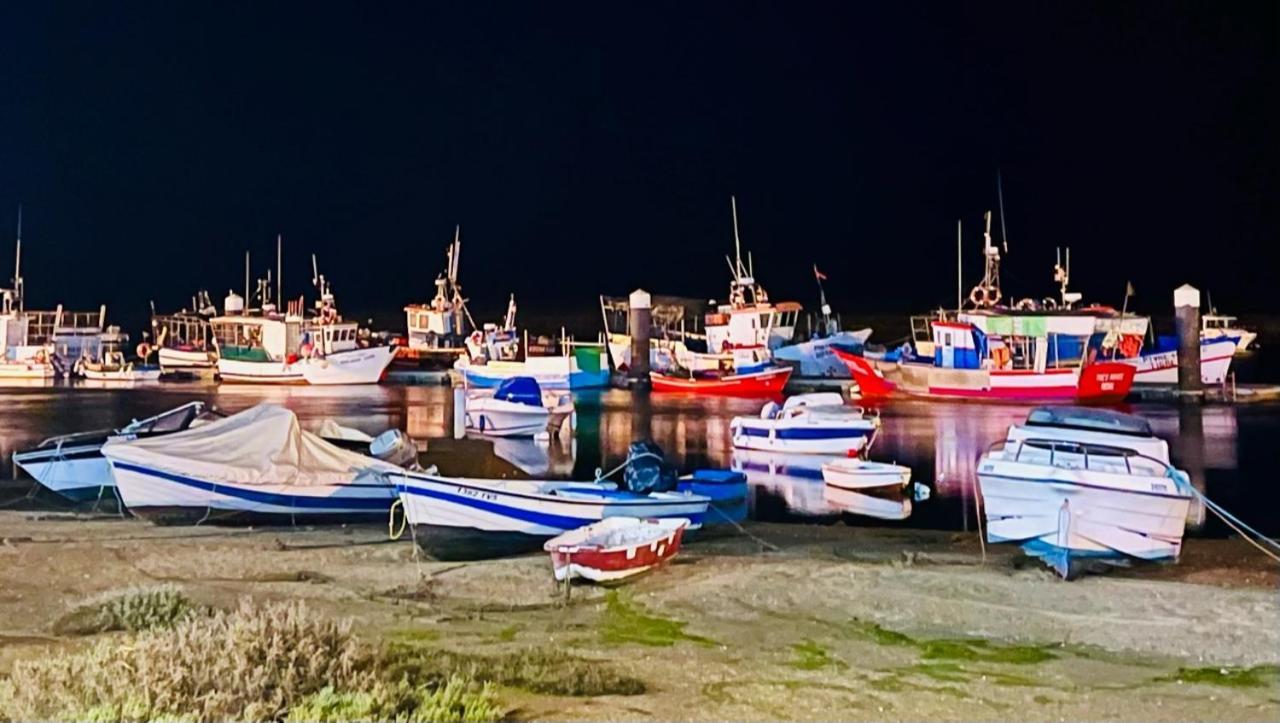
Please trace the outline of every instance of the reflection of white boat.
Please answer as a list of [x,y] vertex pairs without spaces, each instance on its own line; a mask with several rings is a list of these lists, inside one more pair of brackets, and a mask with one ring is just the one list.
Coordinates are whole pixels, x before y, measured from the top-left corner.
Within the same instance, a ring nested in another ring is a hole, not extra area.
[[397,494],[387,474],[400,467],[339,447],[301,428],[293,412],[273,405],[260,405],[244,412],[181,432],[150,439],[107,441],[101,452],[109,460],[121,500],[135,514],[161,523],[190,522],[257,521],[291,523],[385,519]]
[[564,392],[543,391],[536,380],[530,377],[513,377],[503,381],[493,393],[478,391],[469,392],[465,400],[466,411],[465,418],[466,426],[485,435],[507,437],[530,437],[550,431],[559,431],[574,412],[572,397]]
[[868,494],[866,490],[860,491],[828,485],[824,489],[824,499],[833,507],[842,511],[865,516],[888,520],[904,520],[910,516],[913,508],[911,498],[896,489],[892,493]]
[[831,461],[822,465],[822,475],[826,485],[842,489],[861,489],[891,487],[905,489],[911,480],[911,468],[901,465],[851,458]]
[[34,448],[13,453],[13,462],[47,488],[73,501],[91,500],[102,496],[104,488],[115,487],[109,462],[103,457],[101,449],[108,439],[134,439],[171,433],[187,429],[205,414],[204,403],[191,402],[152,417],[134,421],[119,429],[86,432],[64,435],[47,439]]
[[780,497],[790,513],[803,516],[816,516],[829,515],[835,512],[825,500],[823,494],[822,464],[837,458],[826,456],[807,454],[792,454],[740,449],[733,449],[731,459],[731,469],[744,474],[758,506],[762,494]]
[[869,416],[860,408],[845,407],[843,398],[837,393],[799,394],[788,398],[781,407],[773,402],[766,403],[758,417],[734,417],[731,424],[734,447],[768,451],[820,454],[838,454],[857,453],[866,447],[880,426],[879,416]]
[[987,525],[987,537],[990,542],[1021,541],[1027,553],[1040,557],[1066,578],[1074,575],[1081,560],[1113,562],[1131,559],[1172,560],[1178,557],[1192,495],[1187,475],[1169,466],[1166,443],[1153,435],[1147,422],[1139,417],[1104,410],[1071,408],[1033,410],[1024,424],[1011,427],[1005,441],[979,459],[978,475]]

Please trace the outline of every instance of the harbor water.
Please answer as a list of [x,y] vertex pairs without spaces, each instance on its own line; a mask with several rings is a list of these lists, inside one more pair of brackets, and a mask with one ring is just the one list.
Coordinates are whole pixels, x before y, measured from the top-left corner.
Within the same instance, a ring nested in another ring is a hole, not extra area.
[[[1028,405],[892,401],[877,407],[884,424],[870,457],[911,466],[914,480],[930,488],[928,498],[908,504],[904,521],[827,495],[819,470],[824,457],[741,451],[732,448],[728,423],[736,415],[758,415],[762,400],[692,397],[613,390],[576,394],[577,428],[545,442],[511,439],[453,438],[452,394],[447,386],[389,384],[347,387],[270,387],[169,382],[136,388],[92,388],[82,384],[0,389],[0,454],[10,470],[12,453],[56,435],[113,427],[198,399],[230,414],[263,402],[283,404],[296,412],[305,427],[316,428],[327,418],[374,435],[389,428],[403,429],[424,449],[423,464],[435,464],[442,474],[485,477],[525,477],[586,480],[623,462],[632,440],[651,437],[682,472],[704,467],[740,469],[750,483],[746,515],[755,520],[817,524],[884,525],[964,531],[975,528],[974,473],[978,457],[1028,413]],[[1173,464],[1188,471],[1196,487],[1267,535],[1280,534],[1280,521],[1271,512],[1280,497],[1273,480],[1280,415],[1270,404],[1183,406],[1134,404],[1124,410],[1147,417],[1158,435],[1169,441]],[[64,509],[68,507],[22,474],[13,472],[0,486],[0,509]],[[1218,537],[1228,531],[1216,520],[1194,509],[1188,535]]]

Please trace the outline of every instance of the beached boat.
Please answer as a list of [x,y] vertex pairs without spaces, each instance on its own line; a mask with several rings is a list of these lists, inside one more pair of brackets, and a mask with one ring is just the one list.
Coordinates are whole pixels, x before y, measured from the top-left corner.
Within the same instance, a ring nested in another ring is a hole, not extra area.
[[837,393],[818,393],[790,396],[781,406],[774,402],[766,403],[757,417],[735,416],[730,423],[733,445],[739,448],[784,452],[822,454],[837,454],[856,453],[866,448],[880,426],[880,416],[868,414],[860,408],[846,406],[842,396]]
[[710,501],[707,497],[677,492],[639,493],[618,489],[613,484],[539,480],[498,480],[449,477],[425,472],[398,471],[391,473],[416,541],[429,556],[443,560],[488,558],[506,556],[537,549],[549,538],[612,517],[665,518],[688,518],[690,530],[701,527]]
[[826,485],[842,489],[855,490],[890,487],[906,489],[911,481],[911,468],[901,465],[873,461],[857,458],[848,458],[830,461],[822,465],[822,477]]
[[505,380],[491,394],[481,390],[469,391],[465,399],[466,412],[465,421],[466,427],[490,436],[517,437],[529,437],[549,432],[558,432],[574,412],[573,398],[567,392],[543,391],[536,380],[530,377],[513,377]]
[[1011,426],[1006,437],[980,458],[977,471],[988,542],[1019,542],[1027,553],[1040,558],[1065,577],[1071,578],[1090,562],[1123,563],[1130,560],[1170,561],[1178,556],[1193,495],[1187,475],[1169,465],[1167,443],[1154,436],[1147,421],[1136,416],[1095,409],[1043,407],[1032,410],[1024,424]]
[[610,517],[587,526],[566,532],[547,541],[543,549],[550,553],[554,577],[558,581],[580,577],[598,583],[619,581],[650,570],[674,557],[680,549],[684,531],[690,521],[684,518],[642,519],[626,517]]
[[161,524],[213,522],[311,523],[386,519],[397,492],[387,474],[401,467],[342,448],[302,429],[294,413],[279,406],[259,405],[243,412],[173,434],[134,440],[108,439],[101,452],[108,459],[121,501],[134,514]]
[[207,418],[205,404],[196,400],[151,417],[134,421],[117,429],[90,431],[58,436],[44,440],[34,448],[15,452],[13,456],[14,464],[29,474],[43,486],[73,501],[85,501],[99,498],[115,484],[109,463],[101,453],[102,446],[110,439],[139,439],[182,431]]
[[780,396],[786,383],[792,372],[790,368],[775,368],[744,374],[730,374],[718,376],[688,377],[651,372],[650,376],[653,392],[673,392],[706,395],[745,396]]

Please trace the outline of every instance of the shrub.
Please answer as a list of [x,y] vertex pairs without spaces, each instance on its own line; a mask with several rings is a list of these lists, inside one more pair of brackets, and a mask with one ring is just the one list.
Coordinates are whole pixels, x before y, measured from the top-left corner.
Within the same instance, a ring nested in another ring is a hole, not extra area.
[[175,586],[166,585],[152,588],[136,588],[110,593],[81,605],[57,621],[52,628],[54,632],[61,635],[85,635],[118,630],[136,632],[170,627],[196,613],[200,609]]
[[321,690],[290,710],[287,721],[300,721],[396,720],[406,722],[421,721],[492,721],[501,716],[491,685],[479,686],[460,676],[452,676],[443,686],[431,687],[422,685],[414,686],[403,680],[393,684],[379,681],[368,691],[353,693],[338,692],[332,686]]
[[462,653],[435,648],[394,644],[385,648],[382,659],[384,677],[391,680],[403,680],[413,685],[441,685],[451,677],[459,674],[475,680],[522,689],[537,693],[570,696],[635,695],[645,693],[644,681],[620,673],[606,663],[579,658],[557,650],[527,649],[491,656]]

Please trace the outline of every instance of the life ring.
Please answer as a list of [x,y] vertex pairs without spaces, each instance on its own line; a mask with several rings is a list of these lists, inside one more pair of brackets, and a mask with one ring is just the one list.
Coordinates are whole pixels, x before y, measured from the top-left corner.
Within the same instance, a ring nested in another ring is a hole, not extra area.
[[1036,300],[1029,298],[1025,298],[1015,302],[1014,309],[1026,311],[1035,309],[1036,305]]
[[1122,334],[1118,346],[1120,354],[1123,358],[1134,358],[1139,356],[1141,348],[1141,336],[1133,334]]
[[980,286],[972,288],[969,298],[969,301],[976,307],[984,306],[986,302],[986,289]]
[[1001,291],[997,288],[992,288],[987,291],[987,301],[990,306],[994,306],[998,304],[1002,297]]
[[38,349],[34,355],[33,360],[38,364],[44,364],[48,362],[48,357],[46,351],[43,349]]
[[144,363],[151,353],[152,349],[146,341],[139,343],[135,350],[138,357],[144,361]]

